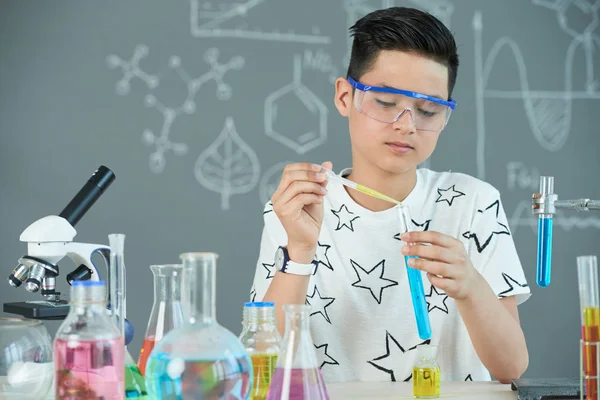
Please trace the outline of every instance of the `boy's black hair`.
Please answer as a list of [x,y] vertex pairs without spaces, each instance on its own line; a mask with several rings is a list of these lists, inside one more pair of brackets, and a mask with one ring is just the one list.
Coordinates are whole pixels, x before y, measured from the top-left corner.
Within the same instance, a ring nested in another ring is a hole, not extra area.
[[381,50],[394,50],[415,53],[438,62],[448,67],[448,91],[451,96],[456,80],[459,62],[456,43],[452,34],[444,24],[434,16],[426,12],[414,8],[392,7],[371,12],[357,21],[350,29],[353,40],[351,55],[347,75],[358,81],[371,68]]

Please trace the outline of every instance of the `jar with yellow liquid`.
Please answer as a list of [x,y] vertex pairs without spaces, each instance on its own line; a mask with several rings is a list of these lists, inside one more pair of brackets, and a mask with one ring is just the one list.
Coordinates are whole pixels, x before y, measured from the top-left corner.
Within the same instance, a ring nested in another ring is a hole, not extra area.
[[277,359],[280,349],[281,337],[277,330],[274,303],[270,302],[249,302],[245,304],[243,314],[243,329],[239,338],[250,357],[253,365],[254,376],[253,383],[250,394],[250,400],[265,400],[270,386],[272,377],[277,363]]
[[417,361],[413,368],[412,381],[413,379],[413,397],[419,399],[426,399],[439,398],[440,394],[440,368],[437,359],[437,346],[425,344],[417,347]]

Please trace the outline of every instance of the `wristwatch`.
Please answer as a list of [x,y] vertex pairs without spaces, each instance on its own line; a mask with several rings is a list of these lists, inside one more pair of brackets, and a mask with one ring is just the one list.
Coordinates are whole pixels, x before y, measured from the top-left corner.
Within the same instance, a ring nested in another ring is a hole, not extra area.
[[312,275],[316,274],[317,269],[318,265],[318,260],[314,260],[308,264],[302,264],[294,262],[290,259],[288,251],[286,247],[281,246],[276,250],[275,261],[275,268],[280,272],[298,275]]

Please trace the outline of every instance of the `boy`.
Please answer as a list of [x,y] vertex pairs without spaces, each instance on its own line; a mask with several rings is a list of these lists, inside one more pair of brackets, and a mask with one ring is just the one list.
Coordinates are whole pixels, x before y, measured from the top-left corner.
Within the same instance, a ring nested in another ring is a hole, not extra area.
[[[530,295],[497,189],[468,175],[416,168],[431,155],[455,103],[450,99],[457,75],[458,59],[454,37],[438,19],[419,10],[396,7],[373,12],[358,21],[351,29],[354,39],[347,77],[336,80],[335,105],[341,115],[348,118],[352,152],[352,167],[339,174],[400,201],[411,209],[413,227],[409,233],[401,235],[397,206],[347,188],[319,173],[320,166],[304,162],[287,166],[278,187],[264,211],[265,224],[253,287],[253,301],[275,301],[280,333],[284,332],[283,304],[311,304],[310,328],[318,359],[325,381],[409,381],[416,358],[416,346],[423,343],[417,333],[404,256],[419,256],[408,265],[421,271],[432,329],[431,345],[438,345],[438,359],[443,380],[491,380],[490,374],[504,384],[521,376],[528,366],[528,353],[516,306]],[[331,162],[322,164],[331,170]]]

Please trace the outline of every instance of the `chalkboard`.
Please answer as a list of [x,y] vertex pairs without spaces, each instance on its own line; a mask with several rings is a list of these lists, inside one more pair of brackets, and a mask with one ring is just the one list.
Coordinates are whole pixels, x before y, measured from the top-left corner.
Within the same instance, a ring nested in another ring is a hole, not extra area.
[[[0,202],[0,260],[7,276],[27,247],[19,241],[20,232],[39,217],[59,213],[92,172],[103,163],[115,172],[117,180],[78,224],[76,241],[108,244],[108,233],[126,233],[128,316],[137,331],[129,350],[137,359],[153,300],[151,264],[178,262],[180,252],[213,251],[219,253],[217,292],[217,318],[224,326],[239,334],[243,302],[248,300],[259,249],[263,206],[276,187],[284,164],[297,161],[332,161],[336,172],[351,165],[348,126],[333,105],[334,79],[345,75],[351,41],[347,29],[358,18],[375,9],[397,5],[418,7],[438,16],[455,34],[459,47],[460,65],[455,94],[458,105],[432,156],[422,167],[467,173],[487,181],[499,189],[533,296],[519,309],[530,352],[530,365],[525,377],[578,377],[579,311],[576,274],[576,256],[597,253],[600,237],[600,213],[559,211],[555,219],[552,284],[546,289],[535,285],[537,221],[531,213],[531,196],[538,188],[540,175],[553,175],[559,199],[600,198],[598,149],[600,116],[600,54],[599,1],[520,0],[491,1],[405,0],[198,0],[162,1],[138,0],[101,2],[65,0],[59,2],[5,1],[0,9]],[[41,297],[5,284],[0,293],[2,303]],[[66,291],[65,274],[58,281],[59,290]],[[46,323],[52,335],[59,322]],[[65,272],[75,268],[63,260]]]

